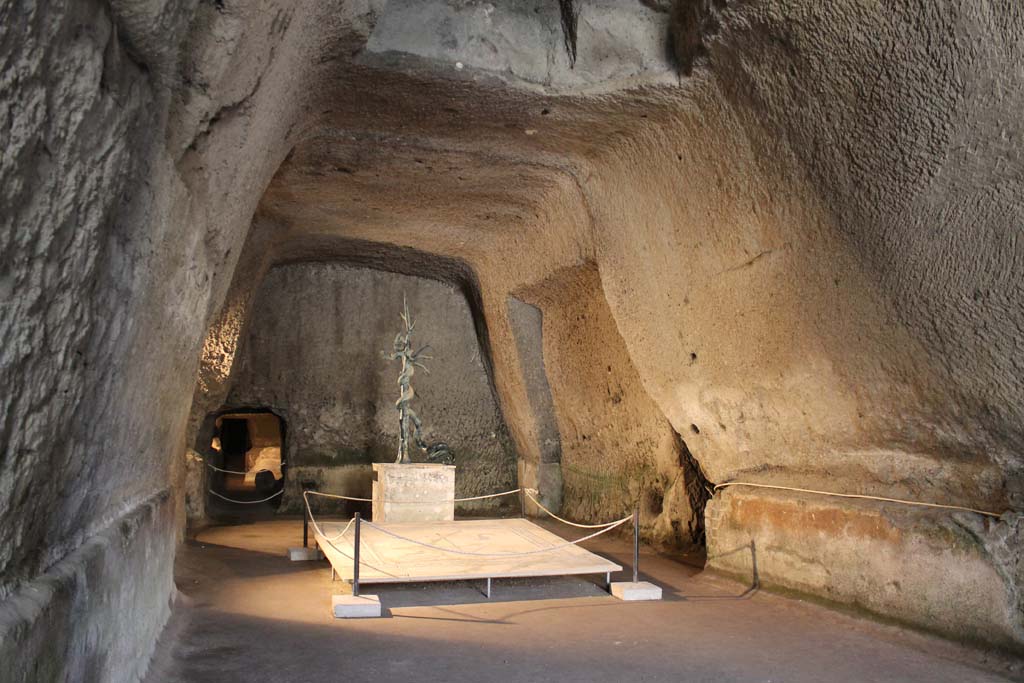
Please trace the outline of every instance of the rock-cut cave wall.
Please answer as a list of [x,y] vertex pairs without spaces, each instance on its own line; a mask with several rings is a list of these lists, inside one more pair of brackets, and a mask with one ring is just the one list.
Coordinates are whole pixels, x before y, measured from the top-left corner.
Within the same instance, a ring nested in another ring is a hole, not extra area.
[[684,439],[678,435],[647,394],[633,366],[605,299],[595,263],[560,270],[542,282],[515,294],[537,306],[542,312],[541,330],[545,379],[552,393],[552,411],[558,436],[562,513],[574,519],[610,520],[639,509],[642,534],[646,541],[668,548],[691,547],[703,543],[705,480],[693,463]]
[[[413,384],[416,396],[413,406],[422,420],[427,443],[446,442],[457,466],[456,493],[460,496],[477,496],[515,488],[516,459],[491,384],[469,306],[460,288],[430,279],[333,264],[295,263],[272,267],[257,291],[234,366],[225,407],[269,408],[287,422],[286,458],[288,466],[282,512],[301,511],[300,482],[315,482],[321,491],[360,497],[370,496],[370,462],[394,462],[397,446],[397,365],[385,357],[401,325],[400,314],[405,300],[415,323],[413,340],[417,348],[429,344],[427,371],[417,370]],[[425,457],[413,449],[414,460]]]
[[[1006,512],[1001,518],[740,488],[720,490],[706,508],[709,564],[749,578],[755,556],[762,583],[812,594],[951,635],[1019,649],[1024,641],[1021,565],[1024,425],[1024,241],[1023,145],[1024,17],[1014,2],[875,3],[762,0],[747,2],[580,2],[576,68],[565,55],[554,3],[499,3],[488,13],[472,2],[95,1],[15,2],[3,5],[0,200],[0,657],[2,679],[132,680],[140,675],[170,609],[174,544],[182,530],[190,406],[200,358],[233,359],[252,296],[230,284],[264,272],[273,254],[340,260],[355,239],[460,259],[479,284],[475,312],[488,334],[494,387],[517,454],[520,484],[535,485],[558,451],[583,464],[583,435],[614,423],[602,443],[655,444],[654,468],[669,467],[669,423],[712,483],[736,480],[944,502]],[[530,403],[530,364],[517,346],[509,299],[533,295],[537,313],[560,333],[542,341],[550,415]],[[588,321],[620,340],[606,349],[572,348],[573,306],[541,291],[584,265]],[[587,369],[592,395],[574,395],[575,367],[591,356],[613,360],[612,382]],[[683,77],[668,60],[670,20],[682,28]],[[580,514],[598,514],[571,490],[566,502]],[[214,322],[231,331],[202,348]],[[621,385],[622,403],[601,403]]]
[[264,1],[225,8],[221,2],[66,0],[49,3],[16,0],[0,7],[0,266],[0,630],[0,680],[136,680],[143,672],[174,598],[173,557],[184,522],[181,479],[189,403],[208,317],[220,307],[262,190],[293,144],[296,122],[312,96],[324,45],[316,37],[330,30],[336,50],[358,29],[365,9],[340,3]]

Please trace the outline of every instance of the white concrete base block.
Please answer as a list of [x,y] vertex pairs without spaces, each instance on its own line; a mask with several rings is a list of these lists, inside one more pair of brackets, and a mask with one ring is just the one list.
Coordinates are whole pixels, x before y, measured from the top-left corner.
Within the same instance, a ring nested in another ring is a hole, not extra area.
[[317,548],[297,547],[288,549],[288,556],[291,561],[311,561],[323,559],[325,555]]
[[611,594],[620,599],[626,601],[637,601],[662,600],[662,588],[649,582],[611,582]]
[[381,616],[381,605],[377,595],[366,595],[354,596],[350,594],[332,595],[332,610],[334,618],[369,618]]

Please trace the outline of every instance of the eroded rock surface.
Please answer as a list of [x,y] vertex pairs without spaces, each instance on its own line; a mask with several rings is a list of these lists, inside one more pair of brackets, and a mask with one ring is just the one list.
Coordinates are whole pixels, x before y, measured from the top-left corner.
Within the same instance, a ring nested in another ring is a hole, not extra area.
[[[129,2],[87,1],[3,6],[0,226],[0,638],[10,679],[31,680],[35,643],[49,642],[59,677],[94,670],[98,681],[138,675],[165,616],[173,542],[185,520],[184,493],[200,421],[227,400],[260,283],[282,263],[335,262],[408,274],[424,266],[463,291],[514,454],[518,481],[586,518],[668,494],[682,446],[711,483],[737,480],[940,502],[1011,513],[986,520],[932,511],[918,515],[871,503],[734,489],[716,494],[705,520],[711,566],[740,573],[743,560],[719,551],[768,543],[758,572],[765,583],[827,597],[948,634],[1021,648],[1019,537],[1024,439],[1024,281],[1022,124],[1024,17],[1012,3],[630,2],[579,2],[576,63],[572,67],[555,2]],[[649,506],[652,534],[700,515],[693,490]],[[91,622],[31,616],[60,610],[78,589],[124,606],[117,616],[90,608]],[[649,469],[609,496],[562,467],[567,463],[602,476]],[[512,298],[536,307],[544,353],[524,341]],[[103,540],[168,494],[167,508],[110,547]],[[587,281],[574,302],[558,298],[556,283],[568,273]],[[91,561],[113,569],[83,584],[79,570]],[[542,367],[550,402],[530,396]],[[151,562],[117,561],[120,553],[150,552]],[[118,643],[130,654],[95,659]],[[883,565],[866,560],[879,552],[897,557]]]

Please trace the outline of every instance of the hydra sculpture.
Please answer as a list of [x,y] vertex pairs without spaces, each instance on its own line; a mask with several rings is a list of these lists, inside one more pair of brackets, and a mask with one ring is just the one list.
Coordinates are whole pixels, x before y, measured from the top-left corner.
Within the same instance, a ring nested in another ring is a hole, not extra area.
[[410,437],[417,447],[425,451],[428,461],[451,464],[453,457],[448,446],[442,443],[430,445],[425,442],[421,433],[422,422],[410,405],[415,395],[411,380],[418,366],[426,372],[430,372],[421,361],[433,358],[424,354],[431,348],[428,344],[413,352],[411,337],[415,324],[410,315],[407,303],[403,297],[404,310],[401,316],[405,330],[397,334],[393,343],[393,350],[388,359],[401,361],[401,369],[398,379],[401,394],[395,404],[399,414],[399,445],[396,464],[407,464],[412,462],[409,456],[409,447]]

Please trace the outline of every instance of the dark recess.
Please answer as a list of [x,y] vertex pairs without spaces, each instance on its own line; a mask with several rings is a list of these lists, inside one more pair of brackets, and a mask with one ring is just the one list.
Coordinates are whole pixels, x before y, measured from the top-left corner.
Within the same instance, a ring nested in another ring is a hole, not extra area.
[[706,539],[704,517],[706,505],[711,496],[712,485],[703,473],[699,463],[691,452],[686,443],[678,433],[674,433],[679,457],[679,464],[683,471],[683,475],[686,486],[686,492],[693,514],[691,519],[688,523],[688,531],[691,543],[701,547],[706,547]]
[[661,514],[663,510],[663,492],[651,489],[650,489],[645,492],[645,505],[646,513],[651,516],[656,516]]
[[565,48],[568,55],[571,67],[575,66],[577,55],[577,32],[579,12],[580,11],[574,0],[559,0],[560,4],[561,23]]

